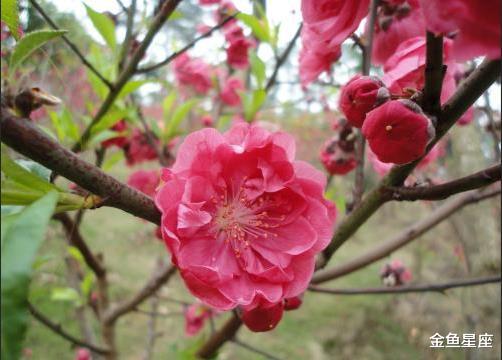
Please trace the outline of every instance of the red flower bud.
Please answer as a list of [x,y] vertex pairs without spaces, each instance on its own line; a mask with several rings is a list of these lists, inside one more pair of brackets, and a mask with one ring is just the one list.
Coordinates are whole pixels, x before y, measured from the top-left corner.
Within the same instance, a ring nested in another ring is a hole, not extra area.
[[303,301],[302,301],[301,297],[297,296],[293,297],[284,299],[284,310],[288,311],[297,309],[301,306]]
[[354,169],[357,165],[355,157],[354,148],[355,134],[352,127],[349,125],[345,125],[337,135],[327,141],[321,149],[320,158],[327,172],[333,175],[343,175]]
[[241,316],[243,322],[251,331],[258,332],[265,332],[274,329],[281,319],[283,314],[283,303],[279,303],[267,308],[263,307],[258,307],[248,311],[244,310]]
[[353,126],[360,128],[363,124],[367,113],[390,98],[390,94],[382,81],[375,77],[367,76],[356,76],[349,81],[342,89],[342,92],[340,98],[340,108],[347,118],[348,122]]
[[417,104],[409,100],[393,100],[369,112],[362,128],[362,133],[366,138],[371,149],[380,161],[386,163],[405,164],[413,161],[422,156],[425,152],[426,147],[435,134],[435,130],[431,121],[423,112]]

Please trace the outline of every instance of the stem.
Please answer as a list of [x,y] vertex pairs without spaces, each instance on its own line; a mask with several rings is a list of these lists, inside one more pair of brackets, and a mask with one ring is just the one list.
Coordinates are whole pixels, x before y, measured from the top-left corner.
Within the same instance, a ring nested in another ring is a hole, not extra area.
[[205,359],[209,359],[213,358],[216,353],[221,346],[226,342],[234,338],[235,335],[239,329],[241,327],[242,323],[238,316],[233,312],[231,316],[227,321],[220,330],[214,333],[198,350],[196,355],[201,358]]
[[102,348],[92,344],[90,344],[75,337],[64,330],[61,325],[53,322],[47,317],[40,312],[30,303],[28,303],[28,307],[30,312],[36,320],[37,320],[54,332],[70,342],[75,345],[87,348],[90,350],[99,354],[106,355],[110,353],[109,349]]
[[501,165],[498,164],[468,176],[451,181],[443,184],[432,186],[406,187],[388,187],[383,190],[388,192],[388,197],[394,200],[402,201],[429,200],[442,200],[454,194],[487,186],[501,179]]
[[426,113],[436,116],[441,111],[440,98],[444,74],[446,70],[445,66],[443,66],[443,40],[442,36],[436,37],[432,32],[427,32],[426,39],[426,58],[425,77],[424,98],[422,106]]
[[328,289],[316,286],[310,286],[308,290],[315,292],[337,295],[357,295],[380,294],[392,294],[418,292],[441,292],[453,288],[482,285],[501,282],[501,275],[484,277],[472,279],[455,280],[450,282],[438,284],[415,285],[392,287],[373,288],[353,289]]

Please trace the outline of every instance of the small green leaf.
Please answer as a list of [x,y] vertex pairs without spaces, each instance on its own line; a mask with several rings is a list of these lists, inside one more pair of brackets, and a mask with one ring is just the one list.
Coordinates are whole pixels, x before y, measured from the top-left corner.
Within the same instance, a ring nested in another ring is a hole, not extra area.
[[47,182],[51,179],[50,178],[51,170],[38,163],[31,160],[18,159],[15,162],[30,172],[38,176]]
[[197,102],[197,99],[188,100],[188,101],[177,107],[172,116],[166,127],[164,135],[164,140],[168,141],[178,134],[178,130],[181,123],[185,118]]
[[170,91],[170,93],[166,96],[162,102],[163,111],[164,119],[168,119],[175,101],[177,97],[177,93],[174,91]]
[[126,83],[122,89],[117,97],[117,99],[121,99],[132,93],[138,89],[145,84],[155,82],[157,82],[153,80],[133,80],[135,81],[130,81]]
[[115,26],[112,20],[106,15],[95,11],[91,8],[89,6],[85,5],[87,13],[90,19],[94,26],[98,31],[104,40],[113,51],[115,51],[116,45]]
[[74,121],[72,115],[68,109],[64,108],[60,113],[49,111],[49,117],[55,129],[59,140],[62,141],[68,138],[74,141],[78,141],[80,137],[79,133],[80,131],[78,127]]
[[81,266],[85,267],[85,261],[79,249],[73,246],[69,246],[67,250],[71,257],[72,257],[77,261],[78,261]]
[[129,114],[129,109],[124,109],[114,108],[106,113],[91,129],[91,135],[95,135],[105,130],[110,128]]
[[102,165],[104,171],[108,171],[115,165],[119,162],[124,159],[124,155],[123,151],[117,151],[110,156],[109,155],[105,161],[104,160],[103,167]]
[[93,286],[95,278],[93,273],[92,272],[88,272],[85,276],[80,285],[82,294],[85,299],[89,296]]
[[32,53],[39,48],[49,41],[66,33],[66,30],[40,30],[38,31],[34,31],[27,34],[21,39],[19,40],[14,49],[10,59],[10,64],[9,71],[11,72]]
[[249,122],[253,120],[256,114],[263,104],[266,98],[266,92],[262,89],[257,89],[252,94],[244,93],[241,97],[243,101],[244,114],[245,120]]
[[268,23],[265,18],[260,20],[256,17],[252,15],[243,13],[236,14],[236,18],[240,20],[250,28],[255,36],[260,40],[264,42],[270,42],[270,33]]
[[18,40],[19,38],[18,27],[19,29],[19,17],[17,0],[1,0],[1,21],[5,23],[9,29],[9,30],[15,39]]
[[81,298],[79,293],[74,289],[69,287],[64,287],[66,288],[56,288],[51,291],[51,300],[55,301],[72,302],[77,304],[80,302]]
[[1,327],[2,359],[18,359],[21,353],[22,345],[27,329],[29,317],[27,302],[28,293],[32,272],[32,266],[38,250],[44,238],[45,230],[53,213],[58,197],[56,191],[51,191],[47,195],[28,206],[12,220],[9,227],[4,236],[1,257]]
[[255,78],[259,89],[261,89],[264,87],[264,83],[266,78],[266,67],[263,61],[257,56],[255,52],[251,52],[250,56],[251,70],[251,71]]

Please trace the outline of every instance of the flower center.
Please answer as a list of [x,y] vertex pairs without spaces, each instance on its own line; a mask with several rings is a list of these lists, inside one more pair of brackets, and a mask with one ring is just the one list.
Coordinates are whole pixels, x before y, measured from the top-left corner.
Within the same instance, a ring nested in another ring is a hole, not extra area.
[[265,211],[275,202],[268,194],[262,195],[255,199],[249,200],[241,186],[237,196],[233,197],[229,196],[227,192],[219,197],[213,199],[216,209],[214,219],[214,228],[217,235],[217,239],[221,239],[226,242],[230,242],[237,257],[241,255],[241,250],[247,249],[253,239],[264,239],[275,238],[278,236],[272,229],[279,226],[285,218],[285,215],[274,216]]

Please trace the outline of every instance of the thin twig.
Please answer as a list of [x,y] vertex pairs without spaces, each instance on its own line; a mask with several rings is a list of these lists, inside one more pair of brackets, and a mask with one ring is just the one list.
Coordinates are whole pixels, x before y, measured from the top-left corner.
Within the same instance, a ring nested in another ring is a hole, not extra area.
[[159,300],[156,296],[152,296],[151,301],[151,307],[150,318],[148,323],[147,334],[147,339],[145,349],[145,354],[142,360],[150,360],[152,357],[154,351],[155,341],[159,335],[156,331],[156,326],[158,313],[157,311]]
[[392,294],[422,292],[443,292],[448,289],[462,287],[475,286],[501,282],[501,275],[493,276],[470,279],[454,280],[446,283],[436,284],[412,285],[393,287],[370,288],[352,289],[329,289],[311,285],[308,289],[311,291],[320,293],[338,295],[357,295],[380,294]]
[[104,316],[104,322],[108,324],[113,324],[120,317],[125,314],[135,310],[141,303],[154,294],[164,285],[165,285],[170,278],[176,271],[175,267],[165,263],[162,263],[162,265],[156,269],[149,281],[130,299],[128,299],[110,308],[108,312]]
[[[351,210],[359,205],[364,193],[364,178],[365,152],[366,140],[359,129],[357,136],[356,153],[357,166],[355,173],[355,178],[353,194],[353,200],[347,210]],[[371,62],[373,43],[373,38],[378,5],[380,0],[371,0],[369,11],[369,17],[364,38],[365,42],[362,53],[363,58],[362,61],[362,75],[369,75],[371,67]]]
[[136,8],[137,0],[131,0],[131,4],[129,9],[125,8],[127,16],[126,28],[126,32],[123,44],[121,48],[121,52],[119,64],[119,69],[121,70],[126,62],[129,51],[132,38],[134,23],[134,17],[136,13]]
[[288,44],[285,50],[277,60],[272,74],[268,80],[264,90],[267,92],[275,85],[279,70],[286,61],[295,45],[297,40],[301,33],[302,26],[303,24],[301,23],[298,28],[295,34]]
[[[90,70],[111,90],[113,89],[113,84],[100,73],[85,57],[78,48],[66,35],[62,35],[63,40],[70,48],[86,67]],[[56,30],[60,30],[60,29],[49,16],[35,0],[29,0],[31,4],[40,14],[51,27]]]
[[142,59],[157,33],[168,19],[182,0],[168,0],[163,3],[159,12],[158,12],[149,28],[147,33],[136,50],[119,75],[117,80],[112,89],[109,93],[94,117],[82,134],[81,137],[72,148],[72,152],[78,152],[82,150],[91,136],[91,130],[94,125],[96,125],[109,110],[125,85],[135,73],[138,65]]
[[223,326],[216,332],[201,346],[197,352],[197,356],[203,359],[211,359],[221,346],[226,342],[234,338],[237,332],[241,326],[242,322],[237,315],[233,312],[231,316]]
[[264,358],[272,360],[281,360],[281,359],[262,350],[243,342],[236,338],[233,339],[229,341],[245,349],[255,353],[263,356]]
[[359,256],[350,260],[346,263],[316,273],[311,280],[312,285],[336,279],[365,267],[385,257],[419,237],[465,206],[500,194],[500,186],[495,186],[497,187],[464,193],[448,201],[433,211],[427,216],[390,239],[381,243]]
[[490,100],[490,95],[487,91],[483,95],[485,102],[485,107],[483,107],[483,110],[487,116],[489,123],[488,128],[493,140],[494,144],[494,156],[497,161],[500,161],[501,157],[501,150],[499,146],[500,140],[500,131],[497,131],[495,124],[494,112]]
[[28,307],[30,312],[33,316],[36,319],[54,332],[70,342],[75,345],[87,348],[99,354],[103,354],[104,355],[109,354],[109,350],[92,344],[90,344],[75,337],[64,330],[61,325],[53,322],[47,317],[40,312],[30,303],[28,303]]
[[406,187],[388,187],[383,189],[392,200],[404,201],[427,200],[442,200],[452,195],[463,192],[487,186],[501,179],[501,165],[498,164],[465,177],[460,178],[443,184],[430,186]]
[[226,18],[218,24],[196,38],[179,50],[175,52],[170,55],[165,59],[156,64],[150,65],[137,69],[136,73],[140,74],[141,73],[146,73],[155,70],[168,64],[176,58],[197,44],[199,41],[212,35],[213,32],[221,28],[227,24],[231,20],[235,18],[238,13],[236,13]]

